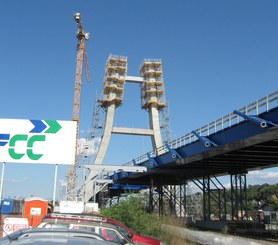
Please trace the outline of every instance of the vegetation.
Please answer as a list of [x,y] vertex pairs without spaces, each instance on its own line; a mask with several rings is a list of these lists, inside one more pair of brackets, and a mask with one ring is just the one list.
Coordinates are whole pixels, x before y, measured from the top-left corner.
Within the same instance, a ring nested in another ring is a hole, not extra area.
[[255,210],[262,209],[267,206],[271,208],[275,211],[278,211],[278,184],[271,185],[267,184],[262,184],[264,185],[250,185],[248,186],[247,195],[248,209],[251,210]]
[[158,217],[154,214],[147,213],[144,205],[141,198],[135,197],[130,197],[128,200],[120,202],[108,209],[101,210],[101,214],[114,219],[124,224],[131,229],[139,233],[153,236],[158,237],[161,231],[160,228],[160,223]]
[[152,214],[147,212],[141,197],[130,197],[128,200],[122,201],[111,207],[106,209],[101,210],[101,214],[108,217],[112,218],[124,224],[131,229],[140,234],[147,235],[158,238],[162,240],[164,244],[174,244],[176,245],[193,244],[185,241],[185,240],[166,233],[161,228],[161,224],[164,223],[172,225],[180,225],[172,218],[167,217],[163,217],[163,219],[159,219],[157,215],[153,213]]
[[[172,235],[167,233],[161,229],[161,224],[167,224],[175,226],[184,226],[184,222],[172,217],[169,213],[167,216],[167,214],[162,217],[158,217],[158,215],[154,213],[147,213],[145,205],[143,199],[139,197],[131,197],[126,200],[122,201],[111,207],[106,209],[101,210],[101,214],[108,217],[115,219],[124,224],[131,229],[140,234],[147,235],[159,238],[163,241],[164,244],[173,244],[177,245],[184,244],[194,244]],[[248,210],[252,211],[268,207],[275,211],[278,211],[278,184],[272,185],[266,184],[261,185],[249,185],[247,191],[247,200]],[[230,190],[226,190],[226,196],[228,197],[232,196]],[[217,204],[212,200],[211,206],[215,205],[217,208]],[[231,211],[229,206],[228,209],[228,213]],[[193,195],[199,195],[202,193],[197,193]],[[215,214],[217,215],[217,211]]]

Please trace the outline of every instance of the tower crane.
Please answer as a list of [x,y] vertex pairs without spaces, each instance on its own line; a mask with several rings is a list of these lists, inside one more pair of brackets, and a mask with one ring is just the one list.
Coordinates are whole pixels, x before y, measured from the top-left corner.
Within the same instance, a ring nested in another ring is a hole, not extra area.
[[75,161],[73,166],[69,167],[67,175],[67,180],[68,190],[71,191],[75,189],[75,182],[74,178],[76,173],[76,169],[78,160],[78,147],[79,125],[79,120],[80,100],[82,81],[82,67],[84,62],[85,69],[86,79],[88,83],[90,81],[90,77],[88,69],[87,57],[85,47],[85,40],[89,40],[90,34],[83,31],[80,13],[75,13],[74,18],[76,22],[78,30],[76,36],[78,41],[77,46],[77,50],[76,69],[75,73],[74,92],[74,97],[72,117],[72,121],[76,121],[76,134],[75,157]]

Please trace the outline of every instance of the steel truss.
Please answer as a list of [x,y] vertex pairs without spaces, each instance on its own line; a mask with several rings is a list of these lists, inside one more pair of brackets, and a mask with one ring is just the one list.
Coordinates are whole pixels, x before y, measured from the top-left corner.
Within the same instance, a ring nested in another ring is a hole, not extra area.
[[186,209],[186,183],[185,183],[181,185],[159,185],[155,187],[153,185],[153,181],[151,180],[149,191],[149,203],[148,208],[150,212],[157,211],[158,211],[159,215],[164,215],[168,214],[172,216],[183,217],[185,217]]
[[[179,217],[189,217],[206,220],[210,220],[214,219],[221,220],[227,220],[227,214],[231,215],[231,219],[238,220],[242,218],[247,212],[247,196],[246,177],[246,173],[242,173],[238,174],[230,174],[231,184],[230,195],[227,194],[229,193],[216,176],[207,176],[202,179],[191,180],[202,192],[203,196],[201,197],[200,193],[188,193],[188,183],[186,182],[181,185],[154,185],[152,179],[150,182],[148,206],[148,211],[151,212],[157,211],[160,215],[169,215]],[[202,199],[202,204],[198,202]]]
[[238,173],[236,174],[232,174],[230,175],[231,185],[231,198],[232,216],[232,220],[237,220],[241,219],[244,215],[245,214],[247,214],[247,190],[246,177],[246,173]]
[[220,182],[216,176],[209,176],[205,177],[201,180],[197,179],[192,181],[202,190],[203,194],[203,219],[206,220],[211,220],[212,217],[216,217],[219,219],[226,219],[227,207],[227,199],[226,190],[225,188]]

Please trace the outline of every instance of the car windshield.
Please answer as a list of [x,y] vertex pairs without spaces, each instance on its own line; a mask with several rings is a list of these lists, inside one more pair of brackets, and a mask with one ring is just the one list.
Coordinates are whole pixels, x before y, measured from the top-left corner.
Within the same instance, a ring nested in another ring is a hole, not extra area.
[[121,235],[115,230],[104,227],[100,227],[102,228],[99,228],[99,234],[103,237],[108,241],[109,241],[122,244],[124,243],[124,240],[122,236],[121,238]]
[[69,228],[69,224],[56,224],[48,223],[43,227],[46,228]]
[[126,230],[120,226],[116,224],[112,224],[116,227],[117,230],[121,232],[124,236],[129,237],[133,234],[130,233]]

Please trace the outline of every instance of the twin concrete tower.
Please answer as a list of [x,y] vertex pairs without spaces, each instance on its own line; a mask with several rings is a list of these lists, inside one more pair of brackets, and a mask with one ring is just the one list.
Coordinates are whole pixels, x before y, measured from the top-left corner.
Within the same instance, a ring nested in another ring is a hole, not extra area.
[[[107,180],[98,180],[98,176],[105,171],[109,171],[113,172],[119,169],[132,172],[141,172],[146,171],[146,167],[136,166],[118,166],[104,165],[103,162],[109,143],[112,134],[124,134],[135,135],[150,136],[152,140],[152,146],[154,151],[158,148],[162,146],[162,138],[160,129],[159,112],[165,107],[164,86],[162,72],[162,64],[160,59],[145,59],[140,67],[140,77],[131,76],[127,76],[127,57],[114,55],[110,55],[106,63],[103,83],[102,96],[98,104],[106,111],[101,138],[93,165],[86,165],[86,168],[90,169],[90,172],[85,181],[84,186],[84,196],[83,201],[88,202],[92,198],[95,203],[97,193],[108,183]],[[141,108],[147,110],[149,114],[149,129],[136,128],[114,127],[113,125],[115,110],[123,103],[124,85],[126,82],[139,84],[141,92]]]
[[[152,140],[152,145],[154,150],[163,145],[162,141],[159,118],[159,111],[165,107],[164,86],[162,72],[162,64],[160,59],[145,59],[140,67],[140,77],[131,76],[127,76],[127,57],[124,56],[110,55],[106,63],[105,72],[103,83],[102,98],[99,105],[106,111],[104,126],[101,140],[95,159],[94,164],[102,164],[110,140],[111,134],[122,134],[137,135],[150,136]],[[141,91],[141,108],[147,110],[149,114],[149,129],[135,128],[114,127],[113,125],[115,110],[118,107],[122,104],[124,91],[124,85],[126,82],[139,84]]]

